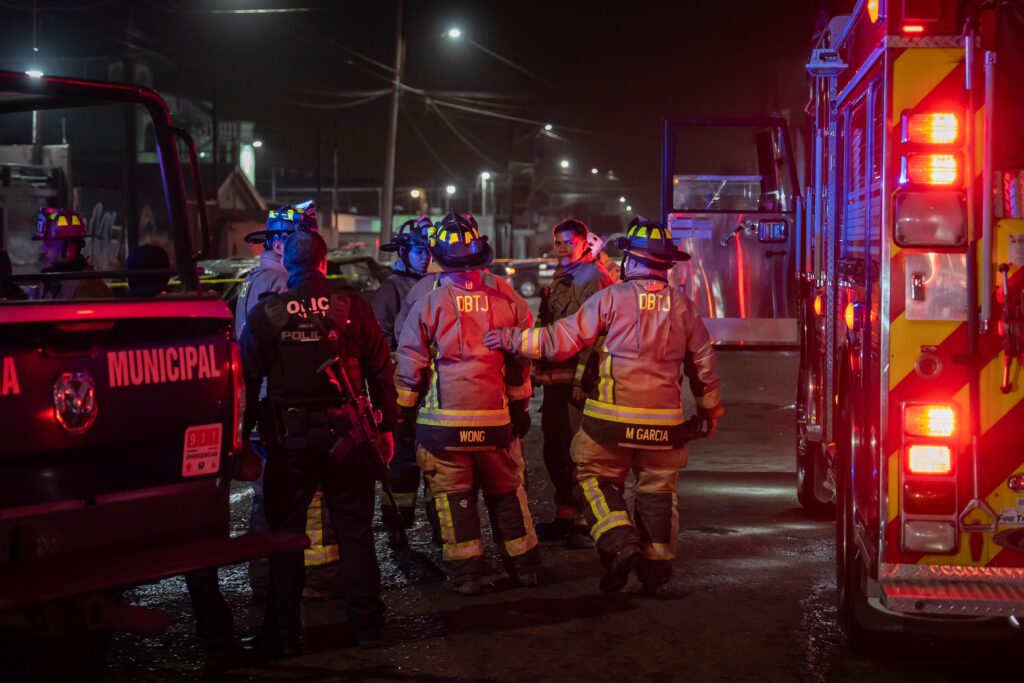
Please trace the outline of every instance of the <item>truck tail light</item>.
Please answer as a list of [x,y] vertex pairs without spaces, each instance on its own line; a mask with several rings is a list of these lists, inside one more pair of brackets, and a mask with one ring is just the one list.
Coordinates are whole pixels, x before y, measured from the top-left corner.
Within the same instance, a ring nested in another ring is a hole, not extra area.
[[236,453],[240,451],[243,445],[243,423],[245,408],[246,396],[240,346],[237,342],[230,342],[231,358],[231,373],[234,395],[232,419],[233,432],[232,448]]
[[956,482],[950,479],[924,480],[904,483],[903,502],[905,513],[912,515],[956,515]]
[[901,185],[911,185],[941,187],[950,187],[958,184],[960,177],[959,160],[956,155],[948,153],[919,153],[903,155],[901,162],[901,173],[899,181]]
[[904,409],[904,428],[907,435],[942,438],[951,437],[956,429],[956,413],[951,405],[907,405]]
[[855,302],[849,302],[844,310],[844,321],[847,327],[850,332],[859,332],[863,325],[863,306]]
[[821,317],[823,310],[823,299],[822,295],[817,295],[813,302],[813,308],[815,315]]
[[901,26],[901,31],[905,34],[909,34],[913,35],[920,34],[924,33],[925,29],[924,25],[918,24],[905,24]]
[[907,469],[909,474],[920,475],[947,475],[952,473],[953,469],[952,452],[950,446],[929,444],[914,444],[907,447]]
[[957,115],[951,112],[917,113],[907,112],[902,115],[902,143],[938,145],[949,145],[957,142],[959,135],[959,121]]

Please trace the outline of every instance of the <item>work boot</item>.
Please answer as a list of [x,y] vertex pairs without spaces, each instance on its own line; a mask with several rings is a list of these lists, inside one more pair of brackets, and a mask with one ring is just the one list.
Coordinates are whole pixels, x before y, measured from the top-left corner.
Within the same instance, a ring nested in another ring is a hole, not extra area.
[[240,666],[245,663],[247,651],[233,641],[216,646],[203,648],[203,661],[202,670],[207,673],[222,673]]
[[407,534],[404,528],[399,527],[399,528],[388,529],[388,545],[393,550],[402,550],[408,548],[409,544]]
[[539,541],[543,542],[558,541],[564,540],[573,531],[574,523],[571,518],[557,518],[547,522],[540,522],[535,525],[535,530]]
[[242,647],[253,652],[262,657],[270,659],[276,659],[300,656],[305,650],[303,641],[300,636],[288,637],[277,636],[261,630],[255,635],[241,639]]
[[602,592],[620,592],[628,582],[629,574],[642,558],[642,551],[638,544],[629,544],[622,547],[610,561],[600,581],[599,587]]
[[521,587],[531,587],[539,585],[539,576],[537,570],[526,570],[513,574],[511,577],[516,584]]
[[646,595],[656,595],[664,585],[666,585],[671,578],[672,574],[672,566],[670,561],[666,560],[653,560],[645,558],[636,566],[636,574],[642,585],[642,592]]
[[592,538],[587,527],[580,525],[575,525],[570,533],[566,537],[566,548],[571,549],[591,549],[595,547],[595,543]]

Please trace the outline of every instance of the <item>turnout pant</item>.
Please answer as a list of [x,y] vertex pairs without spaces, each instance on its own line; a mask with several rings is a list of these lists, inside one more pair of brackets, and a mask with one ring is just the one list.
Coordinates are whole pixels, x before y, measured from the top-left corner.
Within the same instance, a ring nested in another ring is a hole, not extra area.
[[570,453],[573,434],[570,417],[571,384],[548,384],[543,387],[541,415],[541,427],[543,435],[543,460],[551,481],[554,487],[554,500],[556,507],[556,519],[574,519],[578,505],[574,492],[575,479],[574,466]]
[[479,577],[483,571],[483,549],[480,520],[477,505],[477,489],[482,489],[490,518],[493,536],[507,571],[513,576],[538,568],[540,561],[538,544],[523,482],[525,468],[520,440],[514,439],[505,448],[485,451],[448,451],[433,453],[420,446],[417,451],[417,459],[434,497],[440,522],[445,567],[450,579],[456,582]]
[[215,649],[229,645],[233,637],[233,621],[231,611],[220,590],[217,567],[212,567],[193,571],[184,575],[186,585],[195,617],[195,630],[198,642],[203,649],[208,650]]
[[[658,450],[625,447],[597,442],[581,429],[572,441],[572,457],[578,468],[577,491],[581,501],[603,564],[607,567],[616,554],[628,545],[637,545],[642,549],[643,559],[638,568],[638,576],[644,584],[662,585],[670,579],[678,530],[677,493],[678,471],[685,466],[687,457],[685,448]],[[623,495],[626,477],[632,469],[636,476],[635,515],[630,517]]]
[[387,528],[393,530],[412,527],[415,520],[415,511],[421,475],[417,460],[415,440],[401,429],[395,432],[395,454],[389,466],[388,478],[391,489],[398,507],[398,516],[391,506],[382,487],[381,498],[382,521]]
[[[350,624],[355,631],[371,633],[381,630],[384,622],[384,606],[380,598],[380,575],[371,528],[375,499],[375,453],[365,448],[353,452],[342,462],[330,456],[326,448],[274,449],[268,459],[264,484],[267,515],[270,531],[301,532],[306,531],[307,511],[318,486],[322,487],[324,501],[334,523],[340,558],[340,580]],[[300,601],[305,581],[303,551],[291,551],[272,556],[270,560],[270,584],[263,631],[282,637],[294,637],[301,633]]]

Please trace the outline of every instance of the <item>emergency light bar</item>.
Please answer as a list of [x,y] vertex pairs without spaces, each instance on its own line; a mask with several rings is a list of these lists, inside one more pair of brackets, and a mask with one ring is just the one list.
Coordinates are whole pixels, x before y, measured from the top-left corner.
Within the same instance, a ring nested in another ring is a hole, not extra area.
[[902,143],[941,145],[950,145],[956,143],[959,136],[959,123],[957,115],[949,112],[927,113],[917,113],[905,112],[902,116]]

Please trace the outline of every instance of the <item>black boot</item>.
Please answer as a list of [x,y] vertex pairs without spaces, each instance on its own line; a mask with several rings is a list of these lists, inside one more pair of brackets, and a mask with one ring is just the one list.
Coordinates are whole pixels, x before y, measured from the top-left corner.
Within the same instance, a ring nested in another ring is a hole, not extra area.
[[638,544],[629,544],[622,547],[608,562],[604,573],[600,581],[599,587],[602,592],[620,592],[628,582],[629,574],[642,558],[642,550]]

